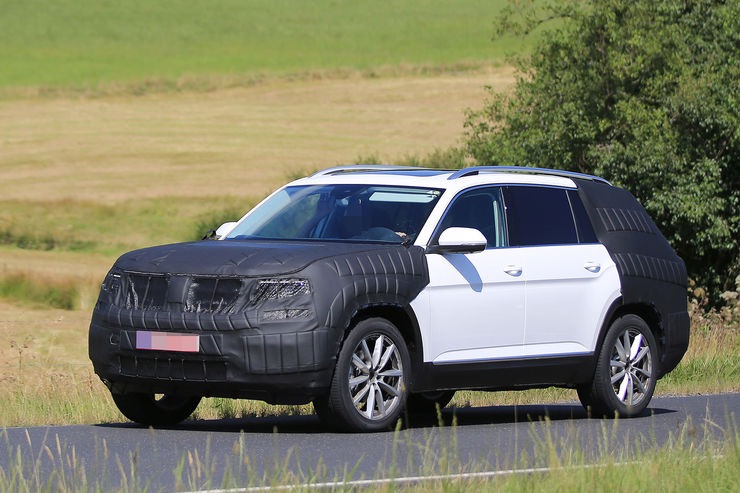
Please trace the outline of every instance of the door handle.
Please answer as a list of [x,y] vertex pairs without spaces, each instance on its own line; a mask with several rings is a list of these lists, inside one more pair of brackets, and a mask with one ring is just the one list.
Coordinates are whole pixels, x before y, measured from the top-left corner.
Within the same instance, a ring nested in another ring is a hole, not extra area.
[[601,272],[600,271],[601,267],[599,263],[590,261],[589,261],[584,264],[584,268],[590,272],[595,273]]
[[504,272],[514,277],[519,277],[522,273],[522,267],[517,265],[508,265],[504,268]]

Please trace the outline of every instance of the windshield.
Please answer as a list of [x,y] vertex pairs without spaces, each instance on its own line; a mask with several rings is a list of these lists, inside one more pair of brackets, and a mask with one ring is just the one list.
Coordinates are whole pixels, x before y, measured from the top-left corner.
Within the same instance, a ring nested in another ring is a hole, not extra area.
[[278,192],[248,215],[225,239],[339,240],[406,243],[413,242],[441,194],[441,190],[421,188],[368,185],[289,186]]

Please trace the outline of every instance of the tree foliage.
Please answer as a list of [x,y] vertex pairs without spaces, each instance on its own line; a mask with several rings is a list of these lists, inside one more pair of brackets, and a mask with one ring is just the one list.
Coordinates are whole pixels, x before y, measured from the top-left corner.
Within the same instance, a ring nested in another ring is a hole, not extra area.
[[688,266],[690,276],[717,294],[730,286],[740,268],[740,110],[740,2],[736,0],[565,0],[551,3],[534,16],[511,10],[501,21],[502,30],[526,32],[548,21],[550,25],[531,57],[520,61],[520,77],[511,95],[490,94],[482,109],[468,115],[466,126],[466,148],[479,163],[553,167],[600,175],[630,190],[644,204]]

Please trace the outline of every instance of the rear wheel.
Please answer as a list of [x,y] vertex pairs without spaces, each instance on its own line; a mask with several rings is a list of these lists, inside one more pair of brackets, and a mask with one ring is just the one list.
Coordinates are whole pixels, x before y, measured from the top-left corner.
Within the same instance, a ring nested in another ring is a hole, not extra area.
[[396,424],[406,403],[410,362],[408,351],[403,337],[393,324],[382,318],[370,318],[360,322],[352,329],[344,342],[339,354],[334,374],[328,395],[314,402],[314,406],[323,421],[348,431],[376,431],[388,429]]
[[182,396],[166,394],[130,393],[119,394],[113,393],[112,397],[118,408],[124,416],[132,421],[149,426],[167,426],[176,424],[188,418],[196,409],[202,397]]
[[638,316],[629,314],[621,317],[614,321],[606,335],[597,362],[594,378],[591,383],[578,388],[578,394],[582,403],[593,416],[609,416],[631,417],[641,414],[650,402],[655,389],[658,372],[658,361],[657,344],[651,331],[646,322]]

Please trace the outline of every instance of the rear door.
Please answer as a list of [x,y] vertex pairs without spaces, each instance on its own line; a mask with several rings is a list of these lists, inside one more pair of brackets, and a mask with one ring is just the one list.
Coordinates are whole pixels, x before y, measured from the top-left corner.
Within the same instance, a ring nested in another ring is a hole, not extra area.
[[509,186],[504,191],[509,229],[509,243],[521,252],[523,273],[526,278],[526,307],[523,356],[559,356],[591,352],[594,348],[598,332],[606,309],[619,294],[619,281],[615,266],[605,247],[597,242],[580,200],[575,190],[555,187]]

